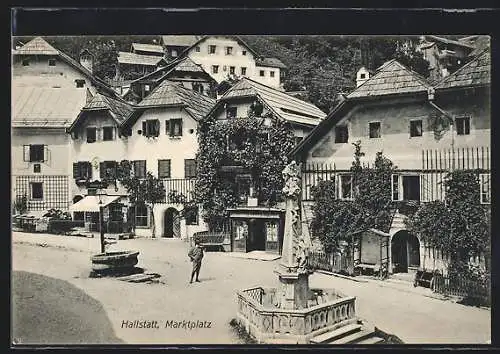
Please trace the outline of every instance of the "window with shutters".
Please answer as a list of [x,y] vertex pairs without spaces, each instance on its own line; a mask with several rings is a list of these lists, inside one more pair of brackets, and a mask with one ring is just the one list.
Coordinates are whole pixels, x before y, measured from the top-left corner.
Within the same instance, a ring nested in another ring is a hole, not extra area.
[[270,71],[270,77],[274,77],[275,76],[275,72],[274,71]]
[[100,163],[100,179],[103,180],[107,180],[111,181],[115,179],[117,175],[117,162],[115,161],[105,161]]
[[42,144],[35,144],[31,145],[25,145],[24,148],[25,149],[24,153],[25,157],[24,160],[28,162],[45,162],[47,159],[47,146]]
[[110,141],[114,140],[114,127],[110,126],[106,126],[108,127],[103,127],[103,141]]
[[196,176],[196,160],[194,159],[185,159],[185,178],[195,178]]
[[351,174],[341,174],[337,175],[337,195],[339,199],[344,200],[353,200],[353,178]]
[[381,136],[381,123],[379,122],[370,122],[369,125],[369,137],[372,138],[380,138]]
[[155,119],[156,120],[149,120],[143,121],[142,125],[142,134],[146,137],[158,137],[159,135],[160,128],[160,124],[159,120]]
[[178,137],[182,136],[182,119],[172,119],[168,121],[168,135],[171,137]]
[[30,188],[31,196],[30,194],[31,199],[36,200],[42,200],[43,198],[43,182],[31,182],[30,184]]
[[171,178],[171,160],[169,159],[161,159],[163,160],[158,160],[158,178]]
[[392,190],[392,201],[420,201],[421,197],[421,176],[417,174],[393,174],[392,177],[392,182],[391,186]]
[[54,59],[49,59],[48,61],[48,65],[51,66],[56,66],[56,60]]
[[215,54],[216,52],[216,46],[214,45],[209,45],[208,50],[209,48],[209,54]]
[[89,127],[85,129],[87,130],[86,131],[87,143],[91,143],[96,142],[97,138],[97,128],[95,127]]
[[90,180],[92,177],[92,166],[90,162],[86,161],[81,161],[79,162],[73,163],[73,178],[76,180]]
[[185,215],[186,225],[198,225],[199,223],[198,215],[199,213],[198,207],[194,206],[190,206],[192,207],[186,207]]
[[138,178],[145,178],[146,176],[146,160],[135,160],[137,161],[133,161],[134,175],[135,176]]
[[144,204],[137,204],[135,208],[135,225],[138,227],[148,227],[149,225],[149,215],[147,206]]

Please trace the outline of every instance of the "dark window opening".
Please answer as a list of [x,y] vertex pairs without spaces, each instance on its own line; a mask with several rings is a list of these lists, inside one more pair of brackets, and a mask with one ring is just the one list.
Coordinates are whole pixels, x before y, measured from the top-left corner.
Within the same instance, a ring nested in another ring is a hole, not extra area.
[[460,117],[455,119],[456,128],[457,132],[457,135],[469,135],[470,133],[470,117]]
[[413,121],[410,121],[410,137],[418,137],[422,136],[422,120],[417,120]]
[[103,127],[103,140],[105,141],[109,141],[114,140],[114,136],[113,131],[114,133],[114,127]]
[[234,66],[230,66],[229,70],[230,74],[233,74],[234,76],[235,72],[235,67]]
[[212,68],[212,72],[215,74],[217,74],[219,70],[219,66],[217,65],[213,65]]
[[29,145],[29,150],[30,162],[44,162],[44,157],[45,145]]
[[117,165],[118,165],[116,161],[105,161],[100,164],[100,176],[101,180],[109,180],[111,181],[115,179],[117,175]]
[[216,50],[216,46],[214,45],[209,45],[209,54],[215,54]]
[[171,137],[177,137],[182,136],[182,119],[172,119],[168,121],[168,135]]
[[348,130],[347,126],[337,126],[335,129],[335,143],[347,143],[348,141]]
[[265,76],[265,71],[264,70],[260,70],[259,74],[262,78],[263,77]]
[[146,176],[146,160],[135,160],[137,161],[133,161],[133,164],[134,176],[138,178],[145,178]]
[[142,134],[146,137],[157,137],[159,136],[160,124],[159,120],[147,120],[142,122]]
[[199,221],[198,220],[198,216],[199,212],[198,211],[198,207],[187,207],[185,211],[185,215],[186,225],[198,225]]
[[246,75],[246,67],[242,67],[241,70],[241,75]]
[[275,72],[274,71],[270,71],[270,77],[274,77],[275,76]]
[[56,66],[56,60],[54,59],[49,59],[48,61],[48,65],[51,66]]
[[171,161],[170,159],[167,159],[163,160],[158,160],[158,178],[171,178]]
[[85,80],[83,79],[76,79],[75,81],[77,89],[78,88],[83,88],[85,84]]
[[92,177],[92,166],[90,162],[86,161],[79,161],[81,162],[74,163],[73,166],[73,178],[78,180],[79,179],[90,180]]
[[363,79],[366,77],[366,74],[362,73],[361,75],[360,73],[360,78]]
[[247,52],[248,51],[244,50],[242,51],[242,55],[246,56]]
[[237,114],[237,107],[227,107],[226,110],[226,117],[227,119],[236,118]]
[[40,200],[43,199],[43,183],[41,182],[31,182],[31,199],[36,199]]
[[226,55],[232,55],[232,53],[233,47],[229,47],[231,46],[227,47],[226,48]]
[[41,171],[41,165],[37,163],[38,164],[34,164],[33,167],[33,172],[36,173],[40,173]]
[[196,160],[194,159],[185,159],[185,178],[195,178],[196,176]]
[[91,143],[96,142],[97,138],[97,129],[94,127],[90,128],[88,128],[86,129],[87,143]]
[[200,52],[200,46],[196,46],[196,49],[195,47],[196,52]]
[[372,138],[380,138],[381,136],[381,123],[379,122],[373,122],[369,123],[369,137]]
[[402,179],[403,196],[403,200],[408,200],[419,201],[420,199],[420,180],[419,176],[403,176]]
[[25,66],[29,66],[30,64],[30,60],[27,58],[26,58],[22,60],[22,65]]

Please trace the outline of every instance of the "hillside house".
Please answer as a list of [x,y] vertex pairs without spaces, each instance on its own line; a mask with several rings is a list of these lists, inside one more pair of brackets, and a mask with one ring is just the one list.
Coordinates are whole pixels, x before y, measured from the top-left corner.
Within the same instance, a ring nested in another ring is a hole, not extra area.
[[154,56],[163,57],[164,55],[164,50],[162,46],[160,45],[152,44],[136,43],[132,43],[130,51],[132,53],[140,55]]
[[[470,169],[478,171],[481,184],[482,201],[487,205],[490,201],[490,161],[489,150],[491,134],[490,99],[490,54],[487,48],[467,64],[434,85],[394,60],[385,63],[367,80],[347,96],[292,152],[291,156],[304,164],[302,181],[303,185],[304,214],[310,223],[312,216],[307,207],[312,198],[310,189],[321,178],[335,178],[338,198],[348,200],[352,198],[352,181],[349,169],[353,159],[354,149],[353,142],[361,141],[364,162],[373,162],[377,152],[381,151],[398,166],[399,173],[393,175],[392,186],[392,200],[419,203],[442,199],[444,195],[443,178],[450,169]],[[442,260],[437,258],[416,236],[408,233],[404,228],[404,215],[396,212],[389,232],[392,251],[390,255],[391,269],[396,272],[409,272],[419,267],[436,268],[443,267]]]
[[160,66],[165,64],[164,56],[154,55],[145,55],[132,52],[124,52],[120,51],[118,54],[118,65],[116,66],[115,81],[119,81],[135,79],[152,72],[159,68]]
[[196,64],[188,57],[184,57],[173,61],[151,73],[135,80],[130,83],[130,90],[123,96],[127,101],[137,103],[148,95],[156,87],[165,80],[182,83],[183,86],[194,91],[207,95],[211,95],[211,89],[216,86],[216,82],[200,65]]
[[219,83],[230,78],[234,78],[247,77],[268,86],[275,88],[281,88],[281,80],[285,74],[286,67],[278,58],[266,58],[259,54],[254,50],[238,36],[203,36],[178,55],[182,57],[187,56],[194,62],[202,66],[204,70],[208,73]]
[[[269,126],[273,120],[285,121],[295,137],[297,143],[311,131],[325,117],[325,113],[312,104],[303,101],[274,88],[262,84],[248,78],[242,78],[227,91],[217,102],[207,116],[215,117],[221,123],[236,119],[248,117],[252,110],[256,119],[262,120],[263,127]],[[223,165],[220,173],[227,174],[227,178],[234,180],[238,189],[241,205],[233,209],[229,210],[232,234],[231,235],[232,250],[246,252],[257,250],[264,250],[270,252],[280,252],[282,237],[283,210],[279,207],[271,208],[265,206],[255,197],[258,193],[258,182],[252,176],[251,172],[242,167],[234,166],[233,162],[228,160]],[[260,111],[256,109],[250,107],[261,107]]]
[[70,183],[71,168],[70,141],[64,130],[70,126],[80,110],[86,103],[89,97],[99,91],[112,93],[105,83],[92,75],[92,57],[85,52],[81,53],[80,63],[53,47],[41,37],[37,37],[12,52],[12,108],[11,125],[12,131],[11,151],[12,162],[11,169],[13,199],[27,198],[29,212],[40,213],[51,208],[67,210],[71,202]]
[[161,38],[161,43],[164,49],[167,58],[176,60],[175,59],[179,57],[179,55],[198,41],[202,36],[190,35],[162,35]]

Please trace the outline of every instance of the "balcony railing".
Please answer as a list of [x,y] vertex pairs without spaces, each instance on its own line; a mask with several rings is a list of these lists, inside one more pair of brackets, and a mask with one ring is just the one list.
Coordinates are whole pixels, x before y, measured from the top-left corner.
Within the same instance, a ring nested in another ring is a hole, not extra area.
[[170,198],[171,192],[177,192],[178,195],[182,195],[186,197],[186,202],[190,202],[193,201],[196,178],[191,178],[189,179],[162,179],[165,188],[166,194],[163,203],[172,203],[176,202]]

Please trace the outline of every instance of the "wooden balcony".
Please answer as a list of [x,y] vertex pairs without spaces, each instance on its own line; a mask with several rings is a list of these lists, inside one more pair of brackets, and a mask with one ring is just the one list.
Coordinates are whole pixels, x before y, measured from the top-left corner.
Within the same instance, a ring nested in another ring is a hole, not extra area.
[[193,199],[196,180],[194,177],[190,179],[162,179],[165,188],[166,194],[164,201],[164,203],[173,203],[174,201],[169,198],[170,194],[175,191],[177,194],[182,195],[186,197],[186,202],[191,202]]

